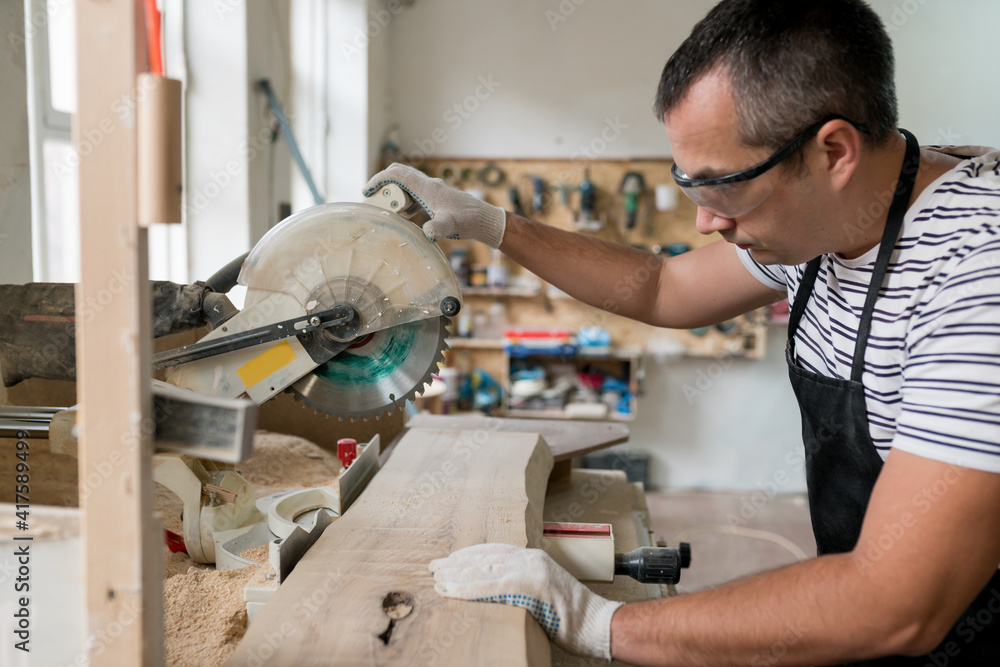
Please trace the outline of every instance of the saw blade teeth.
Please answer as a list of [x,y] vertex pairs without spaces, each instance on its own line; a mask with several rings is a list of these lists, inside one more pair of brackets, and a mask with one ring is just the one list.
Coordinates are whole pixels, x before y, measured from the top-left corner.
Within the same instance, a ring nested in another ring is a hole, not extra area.
[[[433,353],[427,367],[423,369],[418,380],[412,385],[404,380],[406,392],[401,398],[398,392],[388,392],[382,404],[366,408],[353,409],[337,403],[344,400],[339,388],[329,380],[314,373],[306,376],[289,388],[295,399],[303,402],[307,406],[323,413],[328,417],[332,416],[344,421],[354,422],[359,421],[367,422],[372,419],[379,420],[385,416],[394,414],[397,409],[405,409],[406,402],[415,402],[418,391],[422,395],[425,388],[430,384],[444,359],[444,352],[451,347],[447,343],[448,332],[447,328],[448,318],[442,316],[432,319],[438,324],[435,328],[429,320],[423,320],[401,326],[410,326],[416,339],[426,352],[428,345],[434,344]],[[433,344],[429,339],[428,333],[434,338]]]

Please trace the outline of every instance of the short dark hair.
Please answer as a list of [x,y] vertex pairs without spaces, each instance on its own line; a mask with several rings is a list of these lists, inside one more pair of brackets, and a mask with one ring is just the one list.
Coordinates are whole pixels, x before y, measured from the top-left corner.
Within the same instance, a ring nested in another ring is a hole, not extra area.
[[841,115],[867,127],[871,133],[863,136],[873,146],[883,145],[895,132],[898,120],[892,44],[878,15],[862,0],[722,0],[700,21],[663,69],[653,109],[660,121],[681,102],[692,85],[702,76],[720,66],[728,76],[744,144],[777,149],[803,129],[829,115]]

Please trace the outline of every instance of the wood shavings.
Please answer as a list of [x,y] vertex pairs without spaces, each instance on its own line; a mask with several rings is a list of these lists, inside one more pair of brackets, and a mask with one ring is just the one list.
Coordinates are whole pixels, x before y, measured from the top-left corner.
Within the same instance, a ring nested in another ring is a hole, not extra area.
[[164,581],[174,576],[187,573],[192,569],[197,570],[209,569],[211,566],[194,562],[188,554],[184,552],[170,552],[164,544],[163,571],[163,575]]
[[257,563],[266,564],[269,558],[269,544],[263,544],[240,553],[240,557]]
[[259,431],[255,435],[253,456],[236,466],[253,487],[258,498],[287,490],[333,484],[338,477],[341,464],[335,455],[308,441],[298,437]]
[[[164,544],[164,607],[166,664],[170,667],[213,667],[225,661],[246,632],[247,620],[244,590],[247,586],[277,587],[273,569],[267,567],[268,548],[266,544],[240,553],[242,557],[260,564],[236,570],[218,571],[211,565],[195,563],[188,554],[181,552],[171,553]],[[341,464],[335,456],[312,443],[298,437],[259,432],[255,436],[254,455],[237,467],[254,488],[257,497],[297,488],[327,485],[337,479]],[[165,528],[179,534],[183,533],[181,500],[166,488],[156,483],[155,510],[163,520]]]
[[244,589],[252,577],[264,568],[255,565],[246,568],[224,571],[191,569],[185,574],[172,577],[164,583],[164,607],[166,664],[176,667],[205,667],[222,664],[229,656],[246,631],[247,621]]

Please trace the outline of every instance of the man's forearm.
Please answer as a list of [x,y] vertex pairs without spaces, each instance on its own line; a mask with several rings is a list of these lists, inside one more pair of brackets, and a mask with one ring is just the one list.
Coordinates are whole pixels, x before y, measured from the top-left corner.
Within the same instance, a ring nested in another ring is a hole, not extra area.
[[921,629],[907,622],[906,601],[882,592],[872,578],[858,574],[857,564],[850,554],[821,557],[755,576],[711,590],[660,600],[626,605],[618,610],[612,620],[611,644],[613,657],[636,665],[736,665],[758,667],[777,665],[811,665],[834,664],[911,650],[913,638]]
[[653,254],[625,246],[551,227],[508,212],[504,239],[500,249],[514,261],[579,300],[595,307],[630,318],[648,322],[656,299],[658,282],[663,260]]

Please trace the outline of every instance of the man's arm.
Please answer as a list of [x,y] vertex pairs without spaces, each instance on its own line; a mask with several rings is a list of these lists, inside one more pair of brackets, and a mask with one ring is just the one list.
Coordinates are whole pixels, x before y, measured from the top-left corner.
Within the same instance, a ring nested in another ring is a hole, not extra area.
[[612,618],[611,647],[613,657],[638,665],[782,665],[831,664],[891,654],[920,655],[934,648],[997,569],[1000,558],[1000,526],[994,509],[1000,506],[1000,475],[953,466],[893,449],[874,489],[857,547],[852,553],[823,556],[708,591],[620,607]]
[[784,298],[784,294],[770,289],[751,276],[740,261],[734,247],[721,240],[675,257],[666,258],[644,251],[548,226],[508,212],[501,250],[514,261],[577,299],[595,307],[656,326],[684,329],[714,324]]
[[722,240],[668,260],[644,251],[555,228],[516,215],[446,185],[441,179],[433,179],[409,166],[395,164],[371,178],[364,191],[367,196],[389,182],[399,185],[432,216],[424,225],[425,234],[432,239],[475,240],[500,249],[519,264],[583,302],[608,311],[657,326],[676,328],[692,328],[714,324],[784,298],[784,294],[762,285],[742,265],[734,248]]

